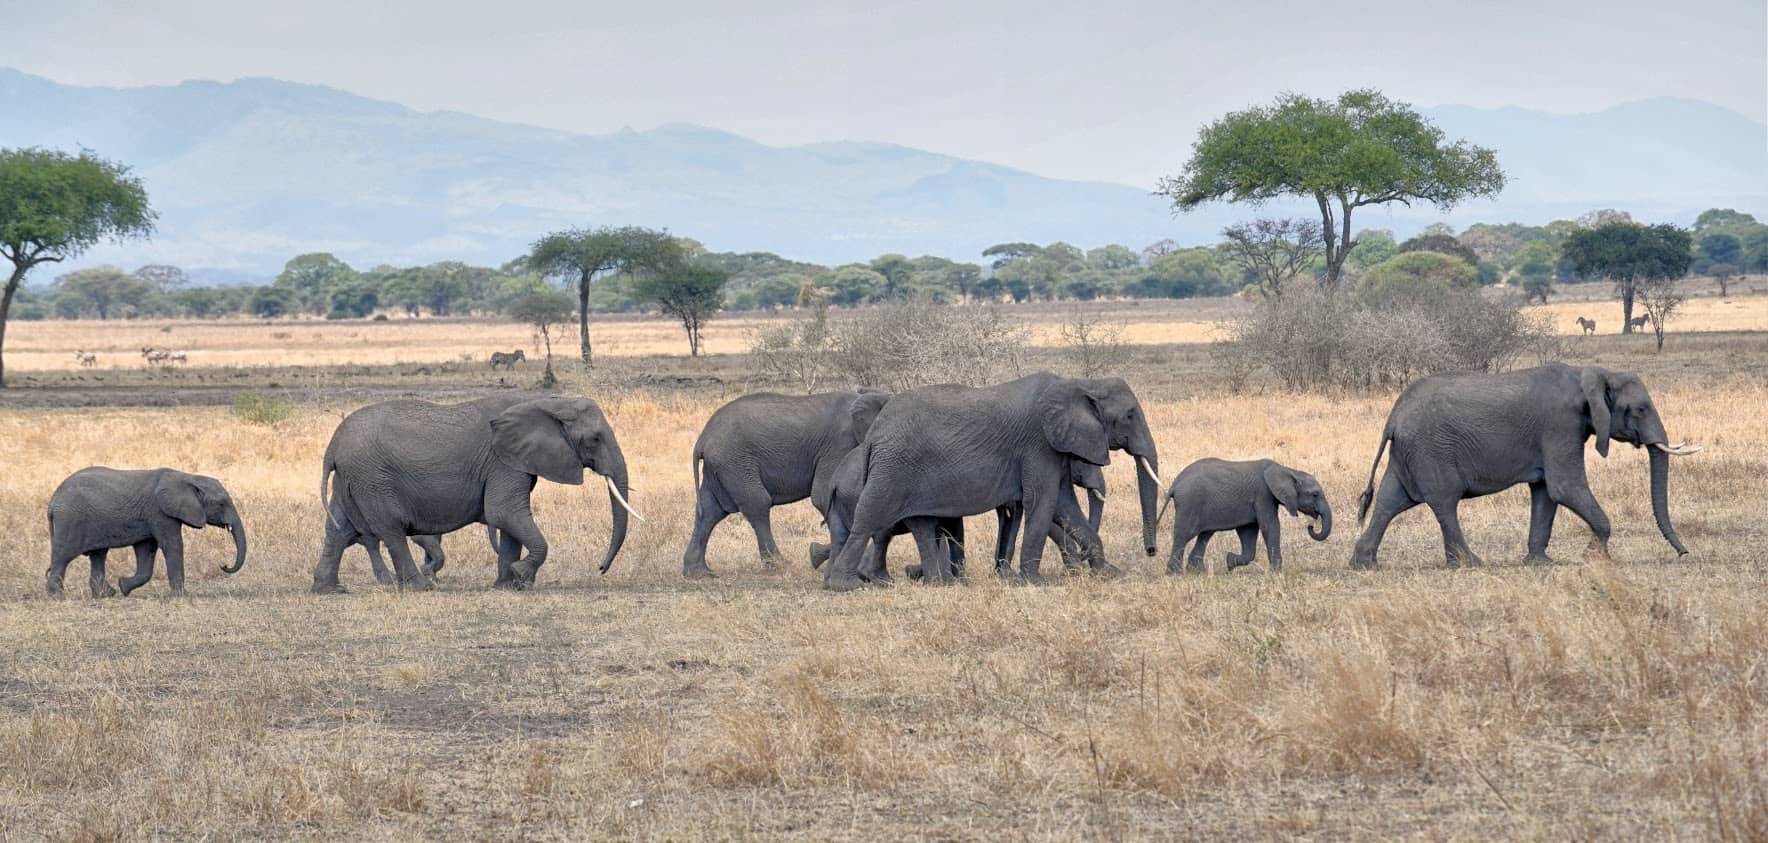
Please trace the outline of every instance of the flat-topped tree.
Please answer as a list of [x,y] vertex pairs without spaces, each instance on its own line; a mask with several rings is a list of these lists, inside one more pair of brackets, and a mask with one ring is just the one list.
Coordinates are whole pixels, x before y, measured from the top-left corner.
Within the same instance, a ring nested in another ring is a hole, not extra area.
[[1407,104],[1394,102],[1376,90],[1352,90],[1331,101],[1284,93],[1270,106],[1237,111],[1203,127],[1181,174],[1162,178],[1155,192],[1172,200],[1177,211],[1190,211],[1210,201],[1224,200],[1257,204],[1287,196],[1315,199],[1321,214],[1327,287],[1337,287],[1344,260],[1353,247],[1351,212],[1361,206],[1425,202],[1445,211],[1467,198],[1495,196],[1506,183],[1493,151],[1463,142],[1445,143],[1442,132]]
[[1609,223],[1577,231],[1568,238],[1562,247],[1562,255],[1573,264],[1581,276],[1608,279],[1614,283],[1623,303],[1623,333],[1633,333],[1634,305],[1642,283],[1679,279],[1686,275],[1693,261],[1691,233],[1672,224],[1641,225],[1630,221]]
[[102,159],[87,150],[75,155],[53,150],[31,149],[0,149],[0,255],[13,265],[0,299],[0,389],[5,387],[3,353],[6,324],[12,301],[26,274],[38,265],[73,259],[101,241],[150,236],[156,219],[140,180],[131,175],[128,167]]
[[535,242],[527,259],[530,268],[549,277],[574,279],[577,285],[581,359],[586,367],[592,362],[592,351],[588,328],[589,286],[597,278],[619,271],[641,274],[659,271],[679,265],[683,259],[683,244],[667,233],[639,227],[602,227],[591,229],[575,229],[551,234]]

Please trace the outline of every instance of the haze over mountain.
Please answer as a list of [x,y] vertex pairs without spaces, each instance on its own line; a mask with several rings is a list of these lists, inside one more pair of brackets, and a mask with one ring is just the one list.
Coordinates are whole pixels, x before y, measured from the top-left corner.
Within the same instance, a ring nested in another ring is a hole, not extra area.
[[[972,261],[989,244],[1006,241],[1145,244],[1167,236],[1185,243],[1212,243],[1222,225],[1256,212],[1223,204],[1177,218],[1147,187],[1063,181],[991,164],[887,144],[844,142],[774,148],[719,130],[685,124],[585,136],[443,112],[425,113],[327,88],[260,79],[123,89],[71,86],[0,68],[0,146],[86,147],[136,168],[162,218],[152,242],[97,249],[81,264],[175,262],[210,280],[257,280],[273,276],[291,255],[327,250],[360,267],[454,259],[494,266],[522,252],[539,234],[574,225],[635,224],[669,229],[721,251],[768,251],[825,264],[868,259],[882,253],[935,254]],[[1653,98],[1586,115],[1447,107],[1426,110],[1450,136],[1496,148],[1512,183],[1501,198],[1459,208],[1448,220],[1546,222],[1599,207],[1622,207],[1641,219],[1685,222],[1712,205],[1768,213],[1768,127],[1725,109],[1691,100]],[[1442,217],[1428,207],[1360,210],[1355,224],[1408,233]],[[1150,139],[1172,148],[1176,170],[1190,139]],[[1266,212],[1313,213],[1300,204]]]

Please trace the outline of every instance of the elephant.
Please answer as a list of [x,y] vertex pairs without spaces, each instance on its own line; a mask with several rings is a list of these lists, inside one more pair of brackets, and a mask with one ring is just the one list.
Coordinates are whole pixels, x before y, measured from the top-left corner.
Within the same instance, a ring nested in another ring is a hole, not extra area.
[[[439,535],[414,535],[409,538],[424,551],[424,561],[420,568],[425,575],[433,578],[435,574],[445,566],[446,556],[442,548]],[[367,535],[358,536],[357,544],[363,547],[369,559],[374,577],[382,585],[390,586],[395,584],[394,577],[385,564],[380,552],[380,542]],[[494,537],[492,544],[496,548],[497,542]]]
[[[1204,458],[1191,463],[1177,475],[1165,497],[1175,510],[1172,547],[1167,566],[1168,575],[1205,570],[1204,554],[1215,531],[1235,530],[1240,541],[1241,551],[1224,555],[1228,571],[1255,561],[1257,537],[1263,534],[1271,572],[1282,570],[1280,507],[1292,517],[1303,513],[1311,518],[1307,535],[1315,541],[1326,541],[1332,530],[1332,513],[1321,486],[1313,475],[1287,467],[1269,459],[1238,461]],[[1195,538],[1195,543],[1183,568],[1184,547]]]
[[[581,485],[585,467],[602,476],[608,488],[613,533],[599,571],[607,572],[625,540],[631,507],[626,463],[614,432],[594,400],[498,394],[451,406],[413,400],[386,401],[359,409],[341,422],[328,446],[321,479],[322,506],[327,513],[325,537],[312,588],[315,593],[341,593],[337,570],[343,549],[366,538],[387,545],[399,587],[426,591],[432,584],[412,562],[406,536],[442,534],[478,521],[497,531],[498,571],[496,588],[528,588],[548,554],[548,545],[531,516],[529,498],[538,477],[569,485]],[[327,502],[328,486],[335,496]]]
[[[1651,503],[1657,527],[1679,556],[1687,552],[1671,523],[1668,507],[1668,457],[1695,453],[1699,448],[1669,445],[1663,422],[1642,380],[1635,374],[1557,363],[1505,373],[1462,373],[1430,376],[1403,391],[1388,416],[1366,488],[1360,495],[1358,520],[1368,524],[1356,543],[1351,568],[1374,569],[1378,547],[1392,518],[1421,503],[1430,506],[1439,524],[1448,566],[1482,564],[1467,544],[1456,513],[1459,501],[1527,483],[1531,493],[1531,518],[1526,561],[1548,563],[1547,548],[1557,508],[1564,505],[1588,524],[1594,535],[1587,554],[1607,559],[1611,525],[1589,488],[1584,463],[1586,441],[1594,434],[1597,453],[1606,458],[1613,439],[1649,449]],[[1374,475],[1389,444],[1394,450],[1377,490]]]
[[1580,316],[1575,320],[1582,330],[1583,335],[1587,336],[1592,334],[1596,331],[1597,323],[1593,320]]
[[[1106,491],[1103,473],[1099,466],[1077,460],[1069,460],[1069,481],[1071,486],[1087,489],[1090,505],[1083,521],[1096,536],[1101,525]],[[1115,571],[1100,557],[1086,558],[1085,549],[1079,539],[1078,527],[1071,526],[1065,515],[1066,502],[1052,526],[1049,537],[1056,544],[1066,569],[1077,569],[1083,561],[1089,561],[1097,571]],[[1013,555],[1012,545],[1017,537],[1024,507],[1016,505],[996,509],[999,524],[995,554],[995,567],[998,575],[1010,575]]]
[[[899,522],[907,521],[921,548],[923,568],[937,579],[949,573],[933,551],[932,520],[966,516],[1020,503],[1024,508],[1020,576],[1036,581],[1044,544],[1065,498],[1074,500],[1068,464],[1073,458],[1102,467],[1115,449],[1136,457],[1145,549],[1153,554],[1158,468],[1156,446],[1138,400],[1122,378],[1072,379],[1041,372],[991,387],[935,386],[916,389],[893,397],[878,414],[860,447],[864,481],[855,503],[849,538],[826,568],[824,588],[843,592],[879,579],[862,565],[868,542],[883,544]],[[1103,558],[1097,535],[1086,529],[1076,506],[1069,525],[1079,530],[1086,553]]]
[[501,367],[513,370],[516,364],[526,360],[524,350],[518,349],[511,352],[492,352],[489,359],[490,367],[495,370]]
[[841,460],[864,438],[867,429],[891,394],[871,387],[862,389],[802,396],[759,393],[740,397],[715,411],[698,437],[691,456],[696,486],[695,523],[684,557],[683,572],[689,579],[715,576],[705,561],[706,546],[712,530],[727,516],[740,511],[755,532],[759,553],[766,565],[782,557],[771,531],[770,508],[809,497],[826,502],[829,482]]
[[119,592],[106,581],[105,560],[110,548],[133,546],[136,558],[136,572],[118,582],[124,596],[145,584],[152,576],[156,551],[164,555],[169,584],[173,595],[185,595],[182,527],[221,526],[232,534],[236,551],[234,564],[221,570],[232,575],[242,569],[247,553],[246,534],[240,514],[225,487],[215,478],[170,469],[126,470],[90,466],[71,475],[61,483],[49,499],[48,514],[51,542],[51,560],[47,575],[47,592],[52,596],[61,594],[67,566],[76,555],[87,554],[91,564],[90,587],[93,597],[113,596]]

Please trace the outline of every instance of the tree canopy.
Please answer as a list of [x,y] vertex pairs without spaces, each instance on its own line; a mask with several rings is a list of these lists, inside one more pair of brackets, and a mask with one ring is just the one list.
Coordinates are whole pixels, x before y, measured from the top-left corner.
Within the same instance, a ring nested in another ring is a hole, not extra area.
[[1352,211],[1367,205],[1424,202],[1445,210],[1468,198],[1497,195],[1506,182],[1493,151],[1461,141],[1446,143],[1442,132],[1409,105],[1391,100],[1377,90],[1349,90],[1334,100],[1317,99],[1291,93],[1280,96],[1273,105],[1233,112],[1203,128],[1180,175],[1163,178],[1156,192],[1171,199],[1178,211],[1189,211],[1211,201],[1224,200],[1257,204],[1287,196],[1315,199],[1321,214],[1327,285],[1336,287],[1346,255],[1356,245],[1352,237]]
[[4,388],[4,336],[12,301],[26,274],[36,265],[75,258],[99,242],[151,235],[156,219],[143,186],[126,166],[107,161],[86,150],[76,155],[49,149],[0,149],[0,255],[13,265],[0,300],[0,388]]
[[1631,333],[1635,299],[1641,282],[1681,278],[1686,275],[1693,261],[1691,233],[1671,224],[1644,226],[1629,222],[1612,222],[1600,226],[1575,232],[1564,242],[1563,253],[1583,275],[1613,280],[1623,301],[1624,333]]
[[723,269],[700,265],[682,265],[644,276],[634,284],[634,293],[640,300],[656,304],[662,311],[679,319],[688,335],[691,356],[698,356],[702,345],[701,329],[723,305],[723,287],[731,277]]

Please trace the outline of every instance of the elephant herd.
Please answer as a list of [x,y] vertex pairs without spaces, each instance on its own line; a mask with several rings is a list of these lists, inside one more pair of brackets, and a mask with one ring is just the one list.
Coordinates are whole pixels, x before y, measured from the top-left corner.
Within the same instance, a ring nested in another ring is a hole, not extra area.
[[[922,582],[948,582],[965,575],[964,516],[997,515],[994,572],[1037,582],[1045,544],[1054,540],[1066,567],[1115,576],[1098,532],[1107,491],[1101,470],[1116,450],[1135,462],[1143,549],[1155,555],[1157,526],[1169,505],[1175,512],[1167,573],[1200,571],[1212,535],[1232,530],[1241,546],[1225,556],[1228,571],[1253,562],[1261,534],[1272,571],[1282,567],[1280,515],[1307,515],[1309,537],[1323,542],[1332,531],[1332,510],[1316,477],[1269,460],[1193,462],[1162,491],[1154,432],[1134,392],[1122,378],[1080,379],[1037,373],[992,387],[930,386],[895,394],[869,388],[807,396],[756,394],[735,399],[712,414],[694,446],[695,517],[682,566],[687,578],[712,577],[705,546],[717,523],[738,512],[751,524],[763,560],[782,558],[768,519],[771,507],[809,498],[823,518],[830,541],[811,545],[809,555],[831,591],[891,582],[885,559],[893,536],[912,535],[920,560],[904,573]],[[626,461],[610,422],[590,399],[501,394],[452,405],[399,399],[366,406],[342,420],[323,455],[320,490],[324,536],[311,590],[338,593],[340,556],[352,545],[363,545],[383,583],[424,590],[444,563],[438,535],[482,523],[497,554],[496,588],[529,588],[548,556],[548,543],[531,514],[530,495],[539,478],[575,486],[593,472],[607,485],[612,533],[599,570],[606,573],[625,542],[633,509]],[[1592,529],[1592,552],[1605,555],[1612,526],[1588,488],[1584,444],[1593,436],[1603,457],[1614,440],[1649,449],[1652,511],[1660,531],[1678,554],[1686,553],[1668,513],[1668,457],[1699,449],[1673,445],[1642,381],[1632,374],[1551,364],[1515,372],[1442,374],[1417,381],[1398,397],[1381,436],[1357,519],[1368,524],[1356,542],[1350,566],[1372,569],[1386,528],[1395,515],[1420,504],[1430,507],[1441,528],[1447,565],[1479,565],[1459,526],[1458,502],[1527,483],[1532,495],[1527,560],[1543,563],[1557,508],[1566,506]],[[112,547],[133,547],[137,570],[119,583],[124,595],[146,583],[162,553],[173,594],[183,594],[182,527],[222,526],[231,531],[237,548],[230,574],[242,568],[248,547],[242,517],[219,480],[168,469],[129,471],[92,466],[68,477],[50,498],[49,593],[58,594],[72,558],[89,556],[93,596],[116,594],[105,575],[105,556]],[[421,568],[412,558],[408,537],[426,552]],[[1377,484],[1375,473],[1391,447],[1387,468]],[[380,562],[381,545],[392,559],[390,573]]]

